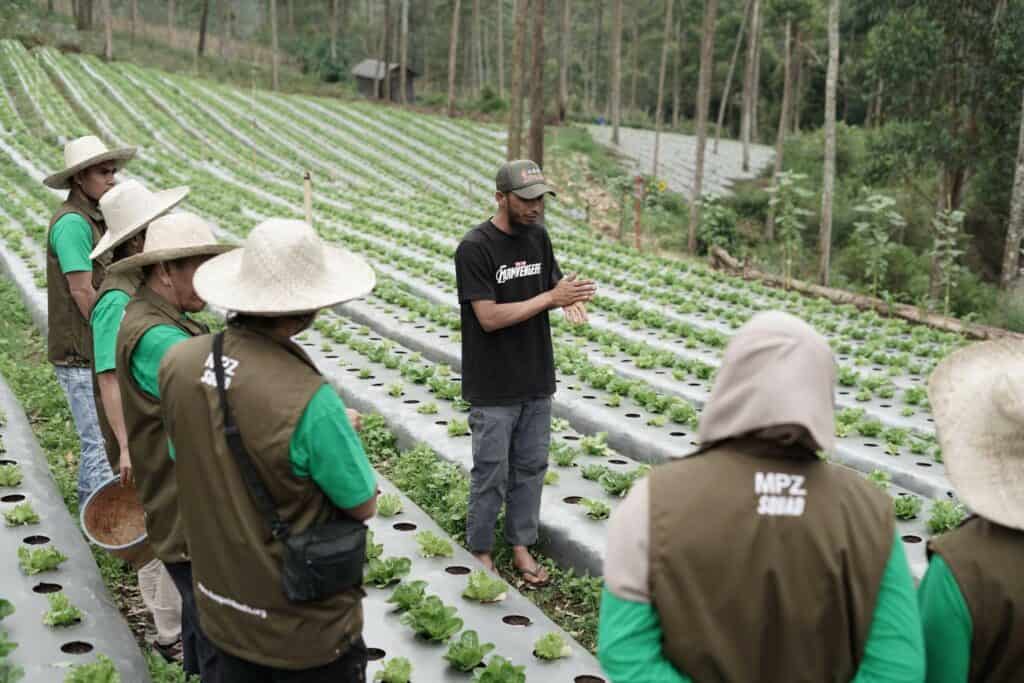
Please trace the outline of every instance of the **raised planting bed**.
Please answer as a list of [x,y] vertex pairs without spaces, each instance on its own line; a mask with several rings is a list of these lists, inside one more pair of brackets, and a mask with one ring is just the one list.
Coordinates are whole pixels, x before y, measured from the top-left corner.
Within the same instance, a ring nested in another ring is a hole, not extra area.
[[[38,516],[39,522],[20,526],[0,526],[0,583],[3,587],[3,597],[14,605],[16,612],[3,621],[2,628],[18,646],[9,657],[10,661],[24,669],[27,681],[62,681],[70,666],[95,661],[98,655],[109,657],[124,681],[150,681],[148,668],[131,632],[106,589],[92,554],[74,519],[69,513],[49,471],[46,459],[36,442],[27,419],[6,383],[0,378],[0,410],[7,420],[0,428],[4,452],[0,453],[0,465],[17,466],[22,476],[19,486],[0,488],[0,511],[7,513],[17,505],[28,503]],[[81,614],[55,611],[48,620],[59,625],[49,626],[44,623],[44,615],[51,611],[50,600],[63,601],[58,595],[64,595]],[[51,564],[39,554],[41,550],[52,556],[53,549],[67,558],[53,569],[47,569]],[[19,551],[25,559],[19,562]]]

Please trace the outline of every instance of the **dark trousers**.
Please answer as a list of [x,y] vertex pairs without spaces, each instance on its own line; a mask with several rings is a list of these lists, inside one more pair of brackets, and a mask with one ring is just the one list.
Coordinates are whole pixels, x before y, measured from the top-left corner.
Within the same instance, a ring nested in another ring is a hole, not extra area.
[[195,600],[192,576],[192,567],[190,562],[164,564],[182,598],[181,620],[181,635],[183,654],[183,669],[187,675],[202,675],[205,682],[205,673],[208,663],[213,658],[214,652],[212,646],[205,637],[200,627],[199,617]]
[[326,665],[310,669],[296,670],[287,670],[259,665],[236,657],[213,645],[215,654],[208,668],[204,670],[203,683],[362,683],[366,682],[367,651],[363,639],[359,636],[340,658]]

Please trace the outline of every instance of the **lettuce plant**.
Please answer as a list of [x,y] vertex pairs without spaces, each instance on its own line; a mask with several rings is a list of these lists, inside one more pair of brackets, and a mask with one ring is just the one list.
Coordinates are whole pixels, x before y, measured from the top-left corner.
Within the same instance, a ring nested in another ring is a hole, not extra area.
[[396,494],[386,493],[379,496],[377,502],[377,510],[380,515],[384,517],[392,517],[400,513],[403,508],[402,498]]
[[436,596],[428,596],[420,604],[406,612],[402,617],[401,622],[410,627],[418,634],[430,640],[445,641],[461,629],[463,625],[463,620],[457,616],[457,611],[455,607],[447,606]]
[[109,658],[101,654],[94,662],[87,664],[82,664],[71,667],[64,679],[64,683],[121,683],[121,677],[113,663]]
[[610,516],[611,508],[603,502],[595,499],[583,498],[579,504],[586,509],[586,515],[591,518],[597,520],[602,520],[606,519]]
[[539,658],[547,660],[554,660],[571,656],[571,647],[559,633],[555,632],[551,632],[543,636],[537,640],[534,646],[534,654]]
[[396,605],[397,611],[407,611],[421,604],[426,596],[426,590],[427,582],[418,579],[417,581],[405,582],[399,584],[393,591],[387,602]]
[[381,588],[385,587],[400,580],[409,573],[411,566],[411,559],[400,557],[395,558],[371,559],[364,575],[364,584],[369,584]]
[[385,683],[409,683],[412,670],[412,664],[408,659],[399,657],[388,660],[385,664],[384,668],[376,673],[373,680]]
[[15,464],[0,465],[0,487],[17,487],[22,483],[23,475],[20,466]]
[[503,600],[507,594],[507,586],[503,580],[494,576],[486,570],[476,570],[469,575],[467,588],[463,591],[463,597],[480,602],[497,602]]
[[40,520],[39,516],[34,510],[30,503],[26,501],[15,506],[14,508],[3,513],[6,525],[10,527],[32,524],[38,524]]
[[476,670],[474,674],[474,680],[478,683],[526,683],[525,666],[515,666],[508,660],[498,655],[494,655],[488,662],[485,668]]
[[51,546],[30,549],[23,546],[18,548],[19,563],[23,571],[29,575],[56,570],[67,558],[63,553]]
[[70,626],[80,622],[83,616],[81,611],[75,606],[70,601],[64,592],[58,592],[47,596],[49,608],[44,615],[43,620],[44,624],[53,627],[61,627]]
[[462,633],[458,640],[451,643],[444,657],[450,663],[453,668],[463,672],[469,672],[476,668],[495,647],[492,643],[480,643],[477,632],[473,630],[467,630]]
[[909,520],[915,518],[922,508],[922,499],[918,496],[910,495],[898,496],[894,499],[894,511],[897,518],[901,520]]
[[446,539],[430,531],[423,531],[417,535],[416,539],[423,557],[427,558],[436,557],[453,557],[453,548],[451,543]]

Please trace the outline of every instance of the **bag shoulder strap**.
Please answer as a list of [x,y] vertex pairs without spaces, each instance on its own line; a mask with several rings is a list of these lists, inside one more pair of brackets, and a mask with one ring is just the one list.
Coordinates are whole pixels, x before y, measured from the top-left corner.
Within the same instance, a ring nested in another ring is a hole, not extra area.
[[290,527],[278,515],[275,501],[259,475],[242,440],[240,432],[227,399],[223,365],[223,342],[224,332],[222,331],[213,336],[213,362],[221,408],[223,416],[224,432],[227,444],[241,472],[243,480],[256,506],[269,525],[274,539],[285,541],[290,533]]

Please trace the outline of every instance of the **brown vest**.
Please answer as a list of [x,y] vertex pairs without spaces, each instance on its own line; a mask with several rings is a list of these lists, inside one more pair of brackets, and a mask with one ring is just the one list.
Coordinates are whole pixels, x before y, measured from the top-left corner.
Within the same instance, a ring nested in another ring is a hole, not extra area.
[[819,461],[797,448],[751,439],[727,441],[697,455],[655,468],[650,475],[650,592],[664,630],[663,650],[670,661],[696,681],[744,683],[750,681],[850,681],[856,673],[865,647],[881,581],[894,539],[894,519],[890,499],[851,471]]
[[[115,435],[107,417],[100,392],[99,383],[96,377],[95,368],[93,368],[94,372],[93,377],[94,396],[98,420],[103,437],[109,464],[115,474],[119,471],[119,446]],[[122,291],[130,297],[134,296],[143,279],[141,270],[132,270],[127,272],[111,274],[106,276],[100,289],[97,294],[97,303],[108,293],[114,291]]]
[[[267,520],[258,512],[225,440],[222,417],[212,363],[212,336],[203,336],[174,347],[161,370],[160,383],[164,417],[176,451],[176,471],[183,498],[182,515],[193,562],[196,599],[204,632],[217,646],[235,656],[266,666],[287,669],[314,668],[338,659],[363,629],[362,590],[357,587],[315,603],[290,603],[282,589],[282,544],[272,538]],[[296,427],[310,399],[325,381],[299,346],[275,341],[259,332],[233,324],[226,333],[224,343],[225,379],[229,380],[228,397],[248,453],[275,502],[281,519],[290,523],[293,534],[342,514],[311,479],[295,477],[290,460],[290,443]]]
[[973,630],[969,682],[1018,682],[1024,680],[1024,531],[1007,528],[980,517],[972,517],[957,529],[931,541],[928,554],[938,553],[950,567],[970,612]]
[[207,332],[205,326],[184,316],[168,302],[143,284],[128,304],[117,337],[116,372],[121,393],[128,440],[138,493],[146,513],[146,524],[149,540],[157,557],[167,564],[189,561],[188,554],[178,508],[177,483],[160,412],[160,402],[142,390],[132,376],[130,360],[139,341],[148,330],[159,325],[174,325],[193,337]]
[[[50,240],[53,227],[61,217],[73,213],[81,215],[91,226],[94,246],[107,230],[99,209],[77,188],[71,190],[67,199],[57,210],[51,219],[46,238],[48,309],[48,359],[52,364],[79,367],[90,367],[92,358],[92,337],[88,318],[83,316],[72,296],[66,276],[61,270],[59,260]],[[94,289],[100,289],[111,257],[107,256],[93,262],[92,282]]]

